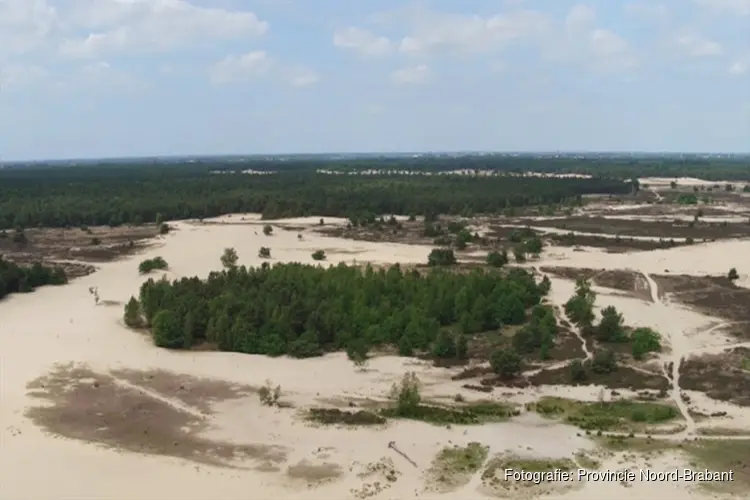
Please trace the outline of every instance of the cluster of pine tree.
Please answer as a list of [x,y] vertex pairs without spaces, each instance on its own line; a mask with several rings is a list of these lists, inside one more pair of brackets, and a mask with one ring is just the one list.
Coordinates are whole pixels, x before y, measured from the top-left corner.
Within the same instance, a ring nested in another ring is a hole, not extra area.
[[25,293],[33,291],[35,288],[46,285],[60,285],[67,282],[67,278],[63,269],[59,267],[47,267],[38,262],[29,267],[23,267],[9,261],[5,260],[0,255],[0,299],[11,293]]
[[416,270],[405,271],[398,265],[383,269],[349,267],[343,264],[327,268],[298,264],[279,264],[274,266],[264,265],[258,268],[232,267],[224,271],[211,273],[206,281],[196,277],[177,281],[149,280],[141,287],[139,300],[134,297],[125,307],[125,322],[132,327],[145,326],[151,329],[155,344],[169,348],[187,348],[205,342],[215,343],[219,350],[272,355],[314,356],[334,350],[388,345],[397,345],[403,356],[416,352],[431,352],[440,357],[466,356],[466,340],[462,335],[495,330],[504,325],[517,325],[526,322],[526,311],[539,303],[549,287],[549,282],[537,283],[532,274],[523,269],[476,271],[460,273],[434,268],[421,273]]
[[[66,167],[0,170],[0,228],[53,227],[134,224],[153,222],[160,217],[166,220],[208,217],[227,213],[248,212],[262,213],[266,218],[292,217],[301,215],[342,216],[370,213],[423,214],[429,211],[448,214],[469,213],[496,213],[508,207],[544,204],[579,204],[583,193],[629,193],[630,186],[618,179],[553,179],[526,177],[472,177],[428,176],[419,177],[379,175],[367,176],[318,174],[307,163],[295,169],[290,164],[276,174],[260,175],[231,174],[221,175],[211,174],[208,168],[185,164],[161,168],[139,165],[126,165],[108,168]],[[224,164],[214,168],[236,168],[237,164]]]

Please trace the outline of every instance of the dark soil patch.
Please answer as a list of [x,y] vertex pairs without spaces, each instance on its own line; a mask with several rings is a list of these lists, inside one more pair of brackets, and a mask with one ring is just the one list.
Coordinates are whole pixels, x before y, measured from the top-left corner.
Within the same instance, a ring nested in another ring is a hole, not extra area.
[[302,461],[287,468],[287,476],[293,479],[302,480],[310,484],[319,484],[332,481],[342,476],[343,472],[342,468],[337,464],[332,463],[314,464],[303,459]]
[[609,253],[622,253],[630,251],[647,251],[659,249],[671,248],[688,244],[684,239],[643,240],[636,239],[631,237],[622,237],[616,238],[601,236],[571,234],[548,234],[544,236],[556,245],[567,247],[582,247],[603,248]]
[[744,223],[704,223],[700,222],[693,224],[689,222],[632,220],[624,219],[610,219],[598,216],[575,216],[562,219],[549,219],[545,220],[531,219],[522,222],[533,227],[541,228],[548,227],[580,232],[617,235],[624,236],[645,236],[662,238],[666,240],[692,238],[696,241],[732,238],[750,236],[750,224]]
[[[729,321],[742,322],[750,322],[750,310],[747,306],[750,301],[750,290],[736,286],[732,281],[725,277],[706,276],[702,277],[683,275],[651,275],[659,287],[659,294],[663,297],[668,295],[670,300],[689,306],[707,315],[723,318]],[[750,332],[738,334],[743,337],[750,338]]]
[[[94,266],[80,263],[80,261],[95,263],[110,261],[140,252],[149,246],[149,240],[160,234],[157,226],[152,224],[140,226],[124,226],[113,228],[107,226],[93,227],[84,229],[76,228],[67,229],[55,228],[35,228],[25,230],[26,243],[13,242],[13,231],[8,231],[6,237],[0,237],[0,252],[7,260],[22,264],[31,264],[37,261],[47,265],[59,265],[65,269],[69,279],[87,275],[97,270]],[[65,261],[79,261],[75,263]]]
[[196,408],[202,412],[209,413],[212,404],[222,401],[244,397],[258,392],[257,388],[230,384],[224,381],[199,378],[183,374],[177,374],[162,370],[139,371],[137,370],[121,369],[111,371],[110,374],[116,378],[150,390],[162,396],[175,399],[189,406]]
[[599,270],[588,268],[556,267],[546,266],[539,269],[543,272],[548,273],[559,278],[568,279],[573,281],[579,278],[579,277],[590,280],[597,286],[609,288],[625,292],[630,296],[651,302],[651,293],[647,278],[640,273],[635,271],[616,269],[618,270]]
[[554,369],[545,369],[529,378],[530,384],[535,386],[544,385],[584,385],[595,384],[604,386],[611,389],[624,389],[639,390],[648,389],[657,391],[668,390],[669,382],[664,376],[657,374],[649,374],[639,371],[627,366],[619,366],[616,371],[604,374],[599,374],[589,370],[588,377],[585,381],[573,381],[569,367],[565,366]]
[[714,399],[733,403],[742,406],[750,406],[750,349],[744,348],[736,348],[720,354],[702,356],[698,358],[691,358],[683,362],[680,368],[680,384],[683,389],[699,391]]
[[[30,395],[44,400],[47,404],[27,409],[27,416],[37,425],[51,433],[68,438],[102,445],[125,451],[182,458],[200,463],[232,467],[235,461],[254,460],[259,467],[282,463],[286,458],[286,451],[282,447],[262,445],[238,445],[206,439],[199,435],[211,422],[197,410],[193,411],[173,405],[167,401],[150,395],[136,387],[118,384],[116,377],[96,373],[84,366],[63,366],[29,384]],[[216,382],[210,382],[211,387],[217,387]]]

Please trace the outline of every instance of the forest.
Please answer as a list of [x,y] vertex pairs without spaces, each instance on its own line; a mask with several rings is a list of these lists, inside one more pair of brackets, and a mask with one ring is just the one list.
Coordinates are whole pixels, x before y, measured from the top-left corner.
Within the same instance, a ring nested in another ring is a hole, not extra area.
[[[455,272],[440,267],[405,271],[397,264],[385,269],[349,267],[343,264],[326,268],[299,264],[264,265],[257,268],[233,267],[209,274],[207,281],[195,277],[172,281],[150,279],[141,286],[139,298],[134,297],[125,305],[124,320],[129,326],[150,328],[155,345],[168,348],[187,349],[206,342],[223,351],[302,357],[316,356],[335,350],[347,350],[351,357],[363,359],[372,347],[394,346],[404,356],[428,353],[441,358],[466,356],[466,336],[527,322],[528,310],[542,307],[539,302],[549,290],[549,280],[536,282],[532,274],[522,269],[475,270],[467,273]],[[549,312],[540,310],[531,315],[549,326]]]
[[36,263],[29,267],[24,266],[20,266],[15,263],[7,261],[0,255],[0,300],[11,293],[27,293],[33,291],[35,288],[46,285],[61,285],[67,283],[67,278],[63,269],[59,267],[50,267],[44,266],[40,263]]
[[[601,177],[590,179],[553,179],[549,178],[426,176],[410,177],[399,175],[356,176],[319,174],[314,170],[327,165],[287,162],[277,173],[268,175],[212,174],[220,165],[210,164],[71,166],[32,166],[0,169],[0,229],[25,228],[40,226],[53,227],[136,224],[174,219],[211,217],[227,213],[248,212],[262,213],[266,218],[314,215],[348,217],[363,213],[386,214],[424,214],[428,212],[447,214],[472,213],[496,213],[506,208],[542,204],[578,204],[584,194],[626,194],[634,187],[620,179]],[[268,162],[258,165],[227,164],[223,168],[268,170],[280,166],[279,162]],[[369,161],[369,168],[379,168],[382,161]],[[460,161],[453,166],[460,169]]]

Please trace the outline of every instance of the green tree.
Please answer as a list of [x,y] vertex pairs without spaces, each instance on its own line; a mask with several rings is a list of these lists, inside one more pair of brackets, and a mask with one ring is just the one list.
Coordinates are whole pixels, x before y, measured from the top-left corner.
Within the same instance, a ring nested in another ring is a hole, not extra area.
[[660,352],[661,348],[660,335],[655,331],[646,327],[641,327],[634,330],[631,335],[632,356],[637,360],[643,359],[648,352]]
[[220,258],[223,267],[227,269],[234,268],[238,260],[238,254],[234,248],[225,248],[221,257]]
[[496,373],[507,378],[511,378],[517,375],[521,370],[521,366],[522,362],[521,358],[515,350],[511,349],[498,349],[491,355],[490,362],[492,370]]
[[445,359],[455,358],[457,353],[456,350],[456,345],[454,335],[450,332],[443,330],[438,335],[433,348],[433,355],[438,358]]
[[143,320],[141,316],[141,311],[140,304],[135,297],[131,296],[125,307],[124,316],[124,323],[128,326],[132,328],[140,328],[143,324]]
[[172,310],[164,309],[158,312],[154,318],[152,326],[152,333],[154,344],[159,347],[165,348],[176,349],[183,348],[185,344],[185,337],[182,324],[179,317]]
[[506,250],[501,251],[503,252],[493,251],[489,252],[487,256],[487,264],[493,267],[502,267],[508,264],[508,255]]
[[739,279],[739,275],[736,269],[737,268],[731,268],[728,273],[728,279],[733,281]]
[[627,339],[626,338],[624,328],[624,319],[614,306],[608,306],[601,311],[601,320],[596,329],[597,337],[600,340],[606,342],[621,342]]

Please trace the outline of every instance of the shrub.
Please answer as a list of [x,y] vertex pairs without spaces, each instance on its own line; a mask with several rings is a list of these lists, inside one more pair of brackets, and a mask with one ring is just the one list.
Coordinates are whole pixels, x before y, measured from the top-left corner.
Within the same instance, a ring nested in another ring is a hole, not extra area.
[[495,251],[490,252],[487,256],[487,264],[493,267],[501,267],[507,264],[509,260],[508,255],[506,250],[502,250],[501,252]]
[[147,274],[155,270],[163,270],[168,269],[168,264],[162,257],[158,256],[151,259],[143,260],[139,265],[139,274]]
[[649,328],[642,327],[634,330],[631,335],[632,354],[635,359],[640,360],[649,352],[657,352],[661,351],[660,336],[657,332]]
[[261,404],[265,406],[278,406],[281,393],[281,389],[280,385],[273,387],[270,380],[266,380],[266,382],[264,386],[260,388],[258,393]]
[[601,374],[606,374],[611,373],[617,370],[617,363],[614,352],[610,350],[596,352],[591,363],[591,369],[595,372]]
[[446,266],[455,265],[457,262],[455,255],[452,249],[446,248],[440,249],[433,249],[430,253],[428,257],[428,266]]
[[234,248],[225,248],[223,253],[220,259],[223,267],[228,269],[236,266],[238,258],[238,254]]
[[587,380],[588,376],[584,364],[579,360],[573,360],[569,365],[571,380],[575,382],[582,382]]
[[159,234],[164,235],[170,232],[171,229],[169,225],[165,223],[161,223],[160,225],[159,223]]
[[396,414],[403,417],[413,415],[418,411],[421,403],[421,396],[420,383],[415,373],[409,372],[404,375],[400,383],[392,385],[391,393],[391,397],[396,400]]
[[514,349],[498,349],[491,355],[490,364],[494,372],[506,378],[510,378],[518,374],[521,369],[521,358]]

